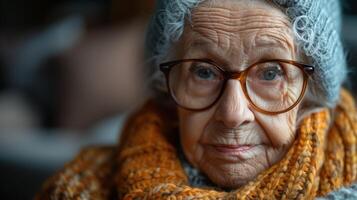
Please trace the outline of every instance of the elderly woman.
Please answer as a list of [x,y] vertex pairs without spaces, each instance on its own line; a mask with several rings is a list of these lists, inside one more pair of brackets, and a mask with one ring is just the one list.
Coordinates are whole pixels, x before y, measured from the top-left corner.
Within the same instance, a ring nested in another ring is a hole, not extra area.
[[233,199],[312,199],[325,196],[357,199],[357,185],[352,185],[357,179],[357,119],[356,110],[352,97],[340,87],[346,76],[345,60],[339,36],[340,28],[340,13],[338,0],[204,0],[162,0],[157,2],[157,9],[148,29],[147,40],[147,52],[153,97],[129,119],[123,132],[118,147],[90,148],[84,151],[62,171],[49,180],[38,199]]

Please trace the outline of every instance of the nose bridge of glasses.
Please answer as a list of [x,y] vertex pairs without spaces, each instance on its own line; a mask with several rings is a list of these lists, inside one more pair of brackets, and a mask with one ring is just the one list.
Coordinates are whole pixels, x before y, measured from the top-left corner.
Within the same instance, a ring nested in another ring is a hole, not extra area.
[[243,72],[227,72],[227,79],[232,79],[241,80],[243,75]]

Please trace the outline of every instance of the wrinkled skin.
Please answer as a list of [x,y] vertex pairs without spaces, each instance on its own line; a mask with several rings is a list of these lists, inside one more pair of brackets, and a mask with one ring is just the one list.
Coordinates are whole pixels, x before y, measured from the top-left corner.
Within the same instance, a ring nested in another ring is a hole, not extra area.
[[[255,178],[258,174],[278,161],[283,157],[294,140],[297,122],[303,115],[298,112],[300,105],[285,113],[277,115],[266,115],[258,112],[251,107],[244,95],[239,80],[229,80],[223,94],[218,102],[212,107],[203,111],[189,111],[178,107],[180,138],[184,153],[191,164],[207,175],[213,182],[222,187],[229,188],[236,188]],[[261,59],[271,59],[276,58],[292,60],[297,60],[296,47],[289,18],[279,9],[266,1],[251,0],[220,0],[218,1],[210,1],[201,3],[192,13],[192,21],[186,25],[182,38],[177,46],[179,58],[209,58],[227,67],[226,70],[239,71],[243,70],[253,63]],[[214,148],[218,145],[249,145],[255,145],[254,150],[248,151],[244,156],[233,156],[225,151],[219,152]]]

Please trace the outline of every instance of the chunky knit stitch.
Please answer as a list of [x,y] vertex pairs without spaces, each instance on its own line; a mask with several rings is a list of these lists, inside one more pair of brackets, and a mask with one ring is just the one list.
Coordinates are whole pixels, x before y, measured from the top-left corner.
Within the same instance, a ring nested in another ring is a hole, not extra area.
[[[344,56],[340,35],[341,27],[341,13],[339,0],[267,0],[273,2],[287,14],[291,21],[296,40],[303,52],[311,59],[312,63],[316,68],[310,90],[329,107],[333,107],[337,100],[339,95],[339,89],[346,77],[346,60]],[[205,0],[158,0],[156,10],[148,29],[146,43],[146,47],[148,62],[150,69],[150,76],[155,87],[164,85],[164,78],[158,69],[159,64],[169,57],[169,53],[174,52],[171,48],[173,43],[179,40],[183,32],[185,23],[190,22],[190,15],[193,9]]]
[[171,124],[167,113],[161,111],[159,107],[152,103],[146,105],[128,121],[121,138],[119,148],[107,147],[87,149],[46,183],[42,192],[37,196],[36,200],[47,199],[55,200],[64,199],[96,199],[100,200],[109,199],[309,199],[329,195],[325,198],[333,199],[337,196],[352,197],[351,192],[344,189],[335,193],[328,194],[344,186],[350,186],[357,178],[357,148],[357,112],[352,98],[344,90],[341,95],[341,102],[333,112],[334,120],[330,121],[330,115],[328,110],[313,114],[305,119],[298,130],[298,136],[290,149],[283,159],[259,175],[245,186],[229,192],[213,187],[195,187],[191,185],[180,161],[175,144],[176,143]]
[[114,172],[113,168],[115,164],[113,161],[115,157],[116,147],[91,147],[83,149],[75,159],[64,166],[64,169],[57,173],[46,181],[43,187],[43,191],[34,198],[37,200],[86,200],[90,199],[101,200],[107,200],[112,199],[112,196],[116,196],[113,189],[112,190],[114,181],[111,177]]

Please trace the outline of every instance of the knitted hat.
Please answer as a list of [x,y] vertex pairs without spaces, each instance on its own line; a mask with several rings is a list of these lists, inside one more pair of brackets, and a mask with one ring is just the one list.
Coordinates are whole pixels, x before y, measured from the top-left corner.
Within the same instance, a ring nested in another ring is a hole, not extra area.
[[[312,78],[312,83],[310,87],[312,94],[317,96],[319,100],[323,100],[323,105],[333,107],[338,99],[340,88],[346,77],[346,60],[344,56],[340,35],[341,29],[341,12],[339,0],[270,0],[283,10],[291,20],[292,26],[296,40],[303,51],[315,67],[315,72]],[[159,74],[158,65],[167,57],[170,50],[170,46],[179,39],[183,32],[185,22],[190,19],[191,10],[205,0],[157,0],[157,7],[148,28],[146,43],[146,47],[148,63],[151,68],[150,75],[153,81],[162,83],[163,77]]]

